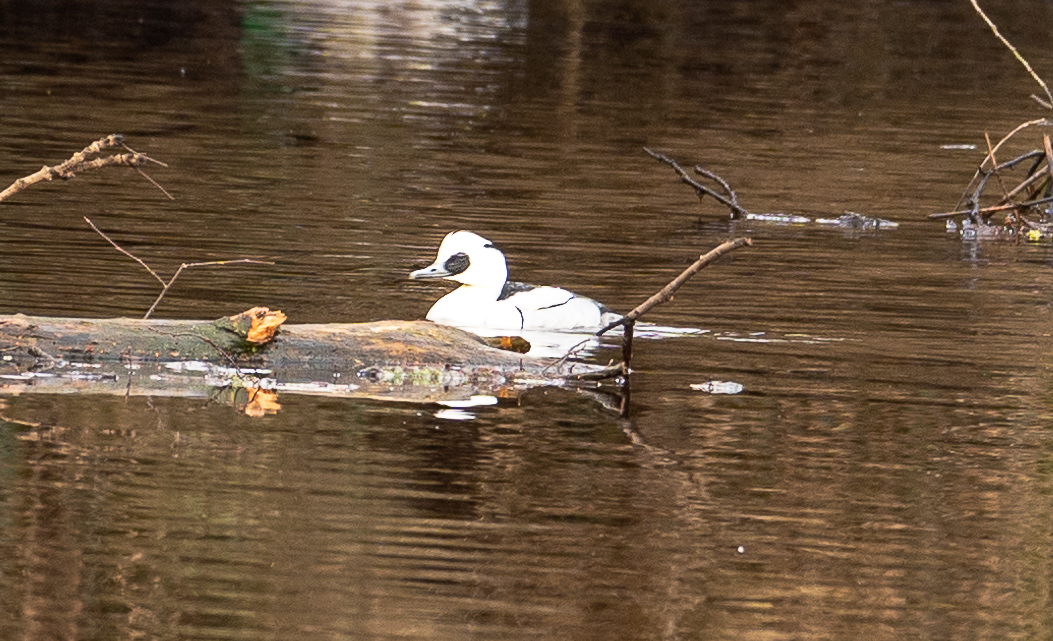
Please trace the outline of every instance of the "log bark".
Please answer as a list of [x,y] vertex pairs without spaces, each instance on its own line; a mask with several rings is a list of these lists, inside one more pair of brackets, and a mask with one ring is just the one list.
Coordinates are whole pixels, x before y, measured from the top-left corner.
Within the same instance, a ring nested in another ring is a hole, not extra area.
[[[576,363],[564,364],[493,347],[477,336],[455,328],[424,321],[385,321],[368,323],[279,325],[284,316],[260,307],[242,314],[213,321],[54,318],[17,315],[0,317],[0,394],[36,391],[148,394],[180,394],[177,390],[160,391],[168,380],[191,396],[199,396],[205,387],[241,386],[247,378],[266,379],[271,387],[301,392],[423,400],[458,398],[484,393],[504,393],[513,388],[566,384],[618,375],[620,370]],[[213,373],[220,368],[229,375],[225,381],[205,385],[187,364],[207,364]]]

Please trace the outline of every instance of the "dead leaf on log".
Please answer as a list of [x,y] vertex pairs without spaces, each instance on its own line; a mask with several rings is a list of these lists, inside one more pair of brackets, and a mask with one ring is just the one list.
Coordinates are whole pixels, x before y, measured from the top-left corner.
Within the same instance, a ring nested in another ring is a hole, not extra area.
[[286,316],[280,311],[271,311],[266,308],[253,308],[261,312],[253,316],[251,327],[247,334],[247,341],[257,344],[262,344],[270,341],[278,327],[286,320]]
[[261,345],[270,341],[273,337],[276,330],[287,318],[285,314],[277,310],[273,311],[265,307],[255,307],[236,315],[215,321],[217,325],[242,337],[250,343]]

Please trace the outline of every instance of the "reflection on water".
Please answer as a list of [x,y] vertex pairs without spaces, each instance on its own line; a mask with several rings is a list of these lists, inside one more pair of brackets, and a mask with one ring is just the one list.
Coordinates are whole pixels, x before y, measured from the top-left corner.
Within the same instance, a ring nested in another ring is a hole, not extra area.
[[[187,271],[156,313],[165,318],[215,318],[261,304],[284,310],[295,323],[423,317],[437,291],[405,277],[449,230],[468,227],[501,244],[522,280],[560,285],[627,312],[727,237],[750,235],[756,244],[704,270],[648,321],[699,333],[637,342],[628,416],[594,391],[545,388],[452,404],[394,403],[280,392],[255,418],[204,399],[24,394],[0,397],[0,638],[613,639],[1044,638],[1050,630],[1050,535],[1050,246],[961,242],[922,217],[953,205],[978,160],[974,146],[1032,116],[1032,83],[964,3],[580,2],[565,0],[208,3],[155,0],[0,10],[0,174],[7,183],[115,131],[171,168],[150,171],[177,199],[172,203],[134,173],[108,170],[30,189],[0,207],[0,299],[6,313],[84,316],[141,315],[157,295],[156,280],[84,226],[82,214],[166,276],[182,262],[254,257],[277,263]],[[898,228],[848,231],[822,225],[729,220],[642,152],[644,145],[728,178],[749,210],[831,220],[849,210],[898,222]],[[990,11],[1037,70],[1050,69],[1047,6],[1011,1]],[[707,394],[707,382],[740,384],[737,394]],[[588,358],[605,363],[616,351],[600,347]]]

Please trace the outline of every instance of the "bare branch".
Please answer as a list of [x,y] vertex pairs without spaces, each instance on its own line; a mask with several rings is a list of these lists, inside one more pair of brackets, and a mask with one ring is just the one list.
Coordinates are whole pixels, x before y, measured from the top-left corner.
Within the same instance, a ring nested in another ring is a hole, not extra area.
[[[987,157],[991,159],[992,164],[998,165],[995,158],[995,153],[992,146],[990,136],[988,132],[985,132],[985,140],[987,145],[988,153]],[[1001,174],[997,173],[997,167],[994,171],[1004,194],[1005,194],[1005,199],[1009,199],[1009,192],[1002,178]]]
[[[970,0],[975,10],[987,24],[993,33],[1011,52],[1024,67],[1036,82],[1042,87],[1046,94],[1048,101],[1043,105],[1049,108],[1053,108],[1053,95],[1047,85],[1034,71],[1028,62],[1008,40],[1001,35],[996,25],[988,17],[979,6],[977,0]],[[1031,96],[1042,104],[1041,99],[1035,96]]]
[[732,216],[736,218],[744,218],[750,214],[747,210],[738,205],[736,195],[725,180],[713,173],[696,166],[695,170],[698,174],[715,181],[723,187],[729,195],[730,199],[694,179],[674,160],[664,155],[645,147],[644,151],[653,158],[672,167],[683,182],[694,189],[698,198],[708,195],[732,210]]
[[1022,123],[1007,134],[999,141],[980,164],[981,169],[989,161],[994,165],[994,155],[1001,147],[1005,143],[1022,130],[1029,127],[1038,125],[1053,126],[1053,121],[1043,118]]
[[707,170],[696,164],[693,169],[695,173],[710,179],[720,184],[725,191],[730,201],[729,206],[734,210],[741,212],[746,212],[738,205],[737,198],[737,194],[724,179],[715,173]]
[[1043,166],[1033,173],[1016,187],[1009,191],[998,203],[999,205],[1008,203],[1015,196],[1035,183],[1049,175],[1047,167]]
[[572,357],[580,353],[585,346],[591,342],[591,338],[582,340],[573,346],[559,359],[553,363],[545,367],[542,371],[543,374],[548,372],[551,369],[556,369],[556,371],[561,371],[562,366]]
[[[1029,172],[1026,180],[1013,189],[1006,192],[1004,197],[999,201],[999,205],[1009,203],[1010,199],[1041,178],[1048,170],[1040,167],[1046,155],[1042,150],[1032,151],[1000,164],[996,162],[995,155],[1004,144],[1023,129],[1036,125],[1053,126],[1053,121],[1043,118],[1022,123],[1007,134],[992,147],[988,138],[988,152],[975,171],[973,176],[963,191],[951,212],[930,215],[929,218],[947,218],[959,215],[966,215],[976,223],[981,222],[980,217],[988,215],[993,212],[1016,208],[1016,204],[1000,209],[980,207],[980,199],[991,177],[995,176],[1001,184],[1002,178],[999,172],[1014,168],[1023,161],[1031,159],[1035,161]],[[991,169],[984,168],[991,165]]]
[[694,263],[656,294],[621,318],[610,323],[596,332],[594,336],[600,336],[617,326],[623,326],[622,343],[622,369],[624,373],[629,373],[632,359],[634,331],[636,320],[656,306],[670,300],[678,289],[696,273],[725,254],[743,246],[752,246],[752,240],[747,237],[741,237],[723,243],[709,252],[703,255]]
[[[1045,169],[1048,176],[1053,177],[1053,145],[1051,145],[1051,140],[1049,134],[1044,134],[1043,139],[1043,145],[1046,163]],[[1042,171],[1037,171],[1032,175],[1032,179],[1036,175],[1041,175]]]
[[175,200],[175,198],[165,189],[160,184],[147,174],[139,167],[135,167],[136,171],[143,177],[156,187],[170,200]]
[[662,289],[620,319],[612,322],[595,333],[597,337],[616,327],[635,321],[656,306],[670,300],[678,289],[699,271],[722,256],[734,250],[744,246],[752,246],[752,240],[748,237],[742,237],[726,241],[702,256]]
[[112,245],[116,249],[123,254],[131,258],[137,262],[149,272],[156,279],[165,287],[165,281],[151,268],[143,261],[121,247],[114,241],[97,227],[90,219],[85,216],[84,219],[92,228],[95,231]]
[[989,215],[993,213],[1030,207],[1053,202],[1053,197],[1039,199],[1018,203],[1010,203],[996,206],[974,209],[964,209],[947,212],[929,214],[927,218],[934,219],[943,219],[957,216],[973,214]]
[[144,320],[149,318],[184,269],[207,266],[220,266],[230,264],[245,263],[273,265],[273,262],[250,259],[240,259],[191,263],[182,263],[172,277],[167,282],[142,260],[121,247],[101,230],[88,218],[84,217],[85,221],[101,236],[120,252],[136,261],[162,284],[162,290],[144,316]]
[[148,319],[184,269],[206,266],[219,266],[238,263],[248,263],[273,265],[273,262],[248,259],[234,259],[236,260],[214,261],[194,263],[182,263],[170,280],[165,284],[162,280],[163,289],[149,309],[146,313],[143,318]]
[[1045,100],[1034,94],[1031,94],[1030,97],[1040,105],[1045,108],[1049,109],[1053,109],[1053,103],[1050,103]]
[[[134,167],[171,199],[171,195],[139,169],[142,164],[151,163],[166,167],[166,164],[132,150],[123,144],[123,136],[115,133],[94,142],[59,165],[43,167],[35,173],[18,179],[0,193],[0,202],[37,183],[57,179],[70,180],[80,173],[108,166],[121,166]],[[121,146],[129,152],[94,158],[88,157]]]

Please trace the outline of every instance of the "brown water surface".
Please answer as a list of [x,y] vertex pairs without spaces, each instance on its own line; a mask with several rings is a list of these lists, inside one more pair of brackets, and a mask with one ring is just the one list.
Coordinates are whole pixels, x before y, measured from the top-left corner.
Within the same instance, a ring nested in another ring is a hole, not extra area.
[[[405,277],[428,262],[445,232],[467,227],[499,243],[519,280],[563,285],[625,311],[645,299],[702,253],[730,236],[751,235],[756,244],[704,271],[648,320],[707,333],[639,342],[628,419],[589,396],[552,388],[455,413],[436,406],[284,395],[278,413],[252,419],[227,406],[190,399],[23,395],[0,400],[0,637],[15,639],[1041,639],[1053,634],[1053,418],[1049,244],[966,243],[924,215],[953,208],[986,143],[1043,112],[1027,96],[1039,88],[964,2],[714,2],[545,0],[176,2],[155,0],[0,7],[0,180],[4,185],[113,131],[170,166],[147,171],[176,198],[174,202],[133,172],[110,169],[28,189],[0,206],[0,312],[71,316],[140,316],[158,293],[157,281],[88,228],[83,215],[166,276],[183,262],[249,258],[275,262],[185,272],[156,312],[163,318],[212,318],[263,303],[302,323],[421,318],[445,287]],[[712,200],[701,203],[644,146],[721,173],[749,209],[829,219],[849,210],[897,221],[900,227],[868,233],[815,224],[732,223]],[[1048,4],[1010,0],[990,13],[1040,73],[1053,78]],[[741,395],[711,395],[689,387],[712,379],[740,383]],[[1042,144],[1036,132],[1005,149],[1006,158]]]

